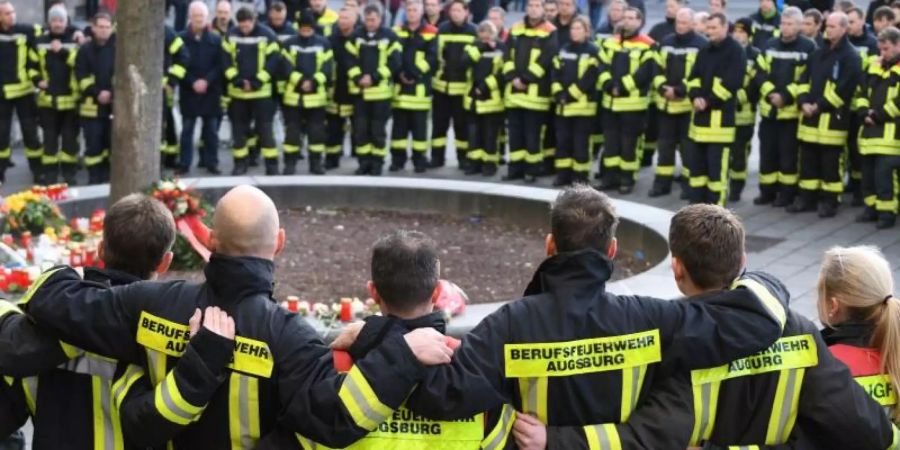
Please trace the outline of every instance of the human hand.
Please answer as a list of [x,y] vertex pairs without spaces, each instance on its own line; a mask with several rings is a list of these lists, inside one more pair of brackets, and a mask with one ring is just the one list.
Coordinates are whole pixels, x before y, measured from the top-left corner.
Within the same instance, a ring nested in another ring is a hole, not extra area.
[[197,79],[193,84],[193,89],[197,94],[201,94],[201,95],[206,93],[208,88],[208,82],[204,79]]
[[312,84],[311,80],[304,80],[301,84],[301,90],[304,92],[311,92],[313,87]]
[[768,96],[768,97],[771,104],[777,108],[781,108],[784,104],[783,97],[778,93],[773,93]]
[[48,87],[48,83],[46,80],[42,80],[38,82],[38,88],[42,90],[46,90]]
[[55,39],[50,42],[50,43],[49,47],[51,51],[55,53],[60,51],[62,48],[62,44],[60,40],[59,39]]
[[106,90],[104,90],[99,93],[97,97],[98,103],[105,105],[110,103],[112,95],[110,91]]
[[674,88],[670,86],[665,86],[663,87],[664,91],[663,95],[667,100],[671,101],[676,99]]
[[73,33],[73,38],[78,45],[83,45],[86,41],[87,40],[83,32],[79,30],[78,30]]
[[517,90],[522,91],[520,90],[525,90],[528,86],[524,83],[523,83],[521,79],[517,77],[513,81],[513,87]]
[[702,98],[697,98],[693,100],[694,109],[695,111],[700,112],[704,111],[707,107],[708,106],[706,100]]
[[364,322],[353,322],[344,326],[340,333],[330,345],[333,350],[349,350],[358,337],[365,324]]
[[242,85],[242,90],[246,92],[252,90],[252,86],[249,80],[243,80]]
[[372,84],[372,79],[370,75],[366,74],[367,75],[364,75],[360,78],[359,85],[364,88],[369,88]]
[[212,332],[224,338],[233,340],[235,336],[235,324],[233,319],[224,311],[217,307],[206,307],[203,319],[203,327]]
[[547,430],[545,425],[537,418],[528,414],[521,413],[517,413],[515,423],[513,427],[513,435],[520,450],[545,450],[547,443]]
[[436,365],[449,363],[453,354],[453,350],[449,348],[446,342],[445,336],[432,328],[419,328],[404,335],[404,339],[409,347],[420,363],[424,365]]

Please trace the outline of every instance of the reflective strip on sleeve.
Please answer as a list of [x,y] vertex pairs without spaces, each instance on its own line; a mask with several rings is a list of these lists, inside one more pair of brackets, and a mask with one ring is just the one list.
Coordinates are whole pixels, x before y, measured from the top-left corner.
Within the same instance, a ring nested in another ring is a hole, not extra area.
[[94,450],[120,450],[124,448],[124,443],[121,432],[118,409],[113,406],[111,395],[110,384],[110,380],[92,376],[93,428]]
[[620,422],[624,423],[628,421],[632,412],[636,408],[646,372],[647,365],[634,366],[636,367],[624,368],[622,371],[622,394],[621,405]]
[[118,378],[112,385],[112,398],[115,403],[116,408],[120,408],[123,401],[132,385],[144,375],[144,371],[140,366],[129,364],[123,375]]
[[384,422],[393,410],[381,402],[361,371],[358,367],[354,366],[346,376],[339,390],[339,397],[354,421],[360,428],[370,431],[374,430],[380,423]]
[[0,318],[1,318],[9,314],[21,314],[23,313],[20,308],[6,300],[0,300]]
[[522,407],[524,413],[531,414],[537,417],[544,423],[548,423],[547,403],[548,377],[537,377],[535,378],[518,378],[520,398]]
[[36,401],[38,393],[38,377],[27,377],[22,380],[22,386],[26,404],[33,417],[36,413]]
[[507,439],[512,429],[516,416],[516,412],[512,406],[508,404],[503,404],[500,418],[495,426],[485,438],[482,442],[482,450],[498,450],[506,448]]
[[254,448],[260,436],[258,385],[258,378],[243,375],[231,374],[229,382],[229,430],[232,450],[238,450]]
[[796,421],[800,393],[806,368],[794,368],[780,371],[775,397],[775,401],[770,419],[766,437],[766,445],[783,444],[787,441]]
[[736,281],[731,288],[744,287],[750,290],[763,304],[770,313],[779,323],[783,331],[786,321],[786,311],[781,303],[767,288],[757,281],[749,278],[743,278]]
[[883,406],[892,406],[897,404],[897,397],[896,392],[892,384],[890,376],[883,374],[877,374],[879,375],[855,377],[855,381],[863,387],[870,397]]
[[843,100],[837,93],[835,84],[831,81],[827,81],[825,86],[823,94],[826,100],[835,108],[841,108],[844,104]]
[[616,428],[614,424],[603,424],[601,425],[593,425],[585,426],[584,430],[589,450],[622,450],[622,444]]
[[712,92],[723,101],[728,101],[732,97],[732,93],[723,85],[721,79],[716,76],[713,80]]
[[185,400],[177,386],[173,371],[168,374],[163,382],[156,386],[155,391],[154,405],[159,413],[165,418],[171,422],[181,425],[186,425],[197,419],[203,411],[203,406],[197,406],[191,404]]

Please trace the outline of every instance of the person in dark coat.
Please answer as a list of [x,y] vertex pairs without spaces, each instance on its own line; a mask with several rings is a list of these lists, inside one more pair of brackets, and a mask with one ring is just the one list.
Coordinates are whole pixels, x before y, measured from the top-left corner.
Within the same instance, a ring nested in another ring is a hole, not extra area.
[[206,168],[211,174],[219,174],[217,153],[219,144],[218,133],[219,123],[222,113],[221,97],[223,93],[222,76],[225,68],[221,37],[209,29],[208,24],[209,12],[204,3],[193,3],[189,12],[190,26],[180,35],[191,56],[186,75],[181,82],[180,91],[180,106],[183,119],[179,173],[188,173],[192,163],[194,148],[194,131],[197,120],[202,119],[202,148],[200,158],[200,166]]

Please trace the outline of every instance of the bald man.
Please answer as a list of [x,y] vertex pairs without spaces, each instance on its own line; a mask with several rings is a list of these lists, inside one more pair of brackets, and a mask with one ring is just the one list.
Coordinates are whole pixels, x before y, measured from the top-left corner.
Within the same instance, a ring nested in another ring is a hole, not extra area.
[[[132,445],[155,448],[171,441],[176,448],[250,448],[277,423],[324,446],[343,448],[367,434],[399,407],[424,374],[424,364],[448,363],[452,352],[446,345],[443,336],[433,329],[421,329],[387,338],[382,346],[359,361],[350,373],[336,375],[330,352],[310,325],[277,305],[272,298],[275,268],[274,257],[282,251],[286,239],[273,201],[261,191],[251,186],[238,186],[226,194],[217,204],[211,241],[213,255],[205,269],[206,283],[189,283],[181,281],[141,283],[123,288],[108,289],[82,280],[72,268],[58,267],[44,274],[29,293],[28,311],[38,323],[63,341],[134,365],[115,384],[111,395],[122,400],[122,429]],[[236,336],[231,340],[188,324],[198,308],[219,307],[233,319]]]

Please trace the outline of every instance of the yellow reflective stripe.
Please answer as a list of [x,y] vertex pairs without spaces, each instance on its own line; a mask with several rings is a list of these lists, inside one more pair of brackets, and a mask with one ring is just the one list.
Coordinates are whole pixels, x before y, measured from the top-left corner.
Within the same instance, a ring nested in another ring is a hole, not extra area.
[[769,422],[765,444],[770,445],[775,445],[787,442],[796,420],[800,393],[805,372],[805,368],[793,368],[795,369],[782,370],[779,374],[779,378],[775,396],[775,402]]
[[449,43],[449,42],[469,44],[473,43],[475,40],[475,36],[470,34],[455,34],[451,33],[449,34],[438,34],[439,45],[443,45],[445,42]]
[[499,450],[505,448],[508,437],[511,431],[516,418],[516,411],[510,404],[504,404],[501,413],[500,418],[495,426],[484,439],[481,445],[483,450]]
[[622,77],[620,81],[622,82],[624,88],[629,92],[633,92],[637,90],[636,84],[634,78],[629,74]]
[[627,422],[637,405],[642,386],[646,373],[647,365],[643,365],[634,367],[623,369],[622,399],[621,403],[620,422]]
[[18,304],[23,305],[27,304],[31,299],[36,291],[54,274],[63,269],[59,268],[55,268],[47,271],[40,275],[34,282],[25,294],[19,300]]
[[231,80],[236,77],[238,73],[238,69],[234,67],[231,67],[226,70],[224,74],[227,79]]
[[115,403],[116,408],[120,408],[128,392],[135,382],[144,375],[144,371],[140,366],[129,364],[122,376],[121,376],[112,384],[112,398]]
[[183,79],[186,75],[186,69],[183,65],[175,64],[170,67],[168,74],[178,79]]
[[616,428],[614,424],[602,424],[600,425],[592,425],[584,426],[584,431],[588,445],[588,450],[622,450],[622,446],[620,438]]
[[238,450],[250,448],[254,448],[256,443],[260,436],[258,386],[258,378],[236,374],[232,374],[229,379],[229,432],[232,450]]
[[897,404],[897,395],[892,383],[890,376],[883,374],[878,375],[855,377],[855,381],[862,386],[869,396],[883,406],[892,406]]
[[534,415],[544,423],[548,422],[547,394],[548,386],[548,377],[537,377],[535,378],[518,378],[520,399],[522,407],[524,413]]
[[95,76],[91,75],[80,80],[79,82],[79,86],[82,91],[86,90],[87,89],[95,83]]
[[519,162],[525,160],[525,159],[527,155],[528,154],[526,150],[521,149],[519,150],[511,150],[509,154],[510,158],[510,162]]
[[732,97],[732,93],[722,84],[722,80],[718,77],[714,77],[713,81],[712,92],[723,101],[727,101]]
[[665,166],[657,165],[656,169],[655,170],[656,175],[665,176],[674,176],[675,170],[675,166]]
[[792,369],[811,367],[818,365],[817,345],[814,338],[810,335],[802,335],[783,337],[764,350],[753,355],[733,361],[728,364],[712,368],[695,370],[691,372],[692,384],[697,385],[711,382]]
[[774,184],[778,182],[778,175],[777,171],[776,173],[759,173],[759,183],[762,185],[769,185]]
[[110,380],[94,376],[90,378],[92,382],[93,424],[94,450],[120,450],[124,448],[124,443],[121,432],[118,413],[118,409],[114,407],[111,396],[110,387]]
[[836,85],[831,81],[827,81],[824,90],[823,94],[825,99],[836,109],[841,108],[844,104],[843,99],[837,94],[836,89]]
[[0,300],[0,318],[12,313],[21,314],[23,313],[21,309],[17,306],[5,300]]
[[717,411],[718,401],[721,384],[719,381],[707,382],[709,383],[695,384],[692,387],[693,393],[694,415],[694,425],[690,441],[690,445],[697,446],[710,437],[714,427]]
[[62,341],[59,341],[60,346],[67,358],[72,359],[80,356],[84,354],[84,351],[78,348],[66,343]]
[[369,431],[373,430],[390,415],[392,409],[381,402],[358,367],[354,366],[346,376],[339,391],[339,397],[356,424],[361,428]]
[[749,289],[763,304],[769,312],[779,323],[783,331],[786,321],[786,312],[784,307],[780,302],[767,288],[757,281],[749,278],[742,278],[737,280],[732,284],[731,289],[735,289],[739,287],[743,287]]
[[196,406],[191,404],[185,400],[177,386],[173,371],[168,374],[163,382],[156,386],[155,393],[154,403],[157,410],[162,416],[171,422],[181,425],[186,425],[197,419],[203,410],[203,406]]
[[900,430],[898,430],[897,426],[892,424],[893,436],[892,442],[887,450],[895,450],[900,449]]
[[33,417],[36,413],[36,402],[38,391],[38,377],[27,377],[22,380],[22,386],[27,406]]

